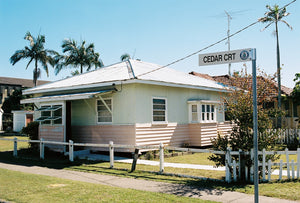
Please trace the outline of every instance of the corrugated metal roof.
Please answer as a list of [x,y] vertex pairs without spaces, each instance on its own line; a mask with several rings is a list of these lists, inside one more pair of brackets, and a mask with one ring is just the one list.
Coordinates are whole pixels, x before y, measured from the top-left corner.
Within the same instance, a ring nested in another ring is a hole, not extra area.
[[[119,81],[125,81],[149,83],[154,82],[162,83],[164,85],[172,84],[188,86],[209,88],[216,89],[225,89],[222,85],[216,83],[216,82],[195,76],[166,67],[156,71],[148,73],[150,71],[155,70],[161,67],[160,65],[134,60],[130,60],[128,61],[122,62],[105,67],[99,69],[94,71],[89,72],[50,83],[32,88],[24,91],[24,94],[41,93],[45,92],[54,91],[73,89],[78,89],[90,87],[104,86],[104,84],[111,83],[116,83]],[[149,74],[141,75],[145,73]]]
[[[34,85],[33,80],[29,79],[16,78],[8,77],[0,77],[0,84],[11,85],[15,85],[24,87],[28,88],[29,87],[34,87]],[[49,83],[49,81],[37,80],[37,84],[40,85],[47,83]]]

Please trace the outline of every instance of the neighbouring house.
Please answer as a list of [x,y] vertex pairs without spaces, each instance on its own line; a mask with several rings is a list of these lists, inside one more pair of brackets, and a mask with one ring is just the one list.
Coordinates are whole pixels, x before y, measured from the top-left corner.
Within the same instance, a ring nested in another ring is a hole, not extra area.
[[[0,109],[7,98],[16,90],[21,90],[34,87],[34,85],[33,81],[29,79],[25,79],[8,77],[0,77]],[[2,112],[2,116],[0,112],[1,119],[0,117],[0,131],[2,126],[2,130],[6,130],[6,128],[13,128],[13,119],[12,112]],[[44,81],[40,80],[36,83],[39,85],[48,83],[50,81]]]
[[161,142],[173,146],[181,146],[185,144],[192,146],[204,146],[211,145],[211,138],[216,137],[218,132],[225,135],[231,128],[229,122],[225,123],[223,106],[221,96],[228,92],[228,88],[209,80],[198,77],[154,64],[130,59],[130,60],[105,67],[100,69],[24,90],[23,95],[30,95],[34,97],[20,101],[23,103],[34,103],[37,108],[34,115],[35,120],[40,122],[39,137],[46,140],[61,141],[71,140],[82,143],[108,143],[112,141],[117,144],[138,145],[157,145]]
[[[299,124],[300,107],[293,99],[291,95],[293,90],[292,88],[289,88],[285,86],[281,85],[282,101],[282,108],[286,113],[285,117],[282,118],[282,127],[285,128],[297,128]],[[236,84],[235,85],[239,87],[239,80],[240,80],[244,79],[238,77],[226,75],[215,76],[211,76],[207,74],[198,73],[193,71],[189,73],[192,75],[218,82],[220,84],[228,86],[232,86],[233,80]],[[266,108],[275,107],[277,107],[278,93],[278,85],[276,82],[261,76],[257,77],[258,84],[261,83],[268,83],[271,88],[270,94],[269,96],[273,99],[268,102],[265,105]],[[273,121],[275,127],[277,121],[275,118]],[[252,83],[252,80],[249,80],[249,84],[251,87]]]
[[33,111],[17,110],[16,111],[12,111],[13,115],[13,131],[16,132],[20,132],[24,126],[25,128],[29,123],[33,121]]

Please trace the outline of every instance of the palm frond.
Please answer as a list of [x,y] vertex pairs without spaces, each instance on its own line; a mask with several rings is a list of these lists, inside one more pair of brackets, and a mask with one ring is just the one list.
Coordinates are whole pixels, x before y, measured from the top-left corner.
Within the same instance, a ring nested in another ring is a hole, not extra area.
[[281,22],[282,22],[288,26],[291,30],[293,30],[292,26],[288,24],[285,20],[281,20]]
[[33,60],[35,58],[31,58],[28,63],[26,67],[26,70],[30,64]]

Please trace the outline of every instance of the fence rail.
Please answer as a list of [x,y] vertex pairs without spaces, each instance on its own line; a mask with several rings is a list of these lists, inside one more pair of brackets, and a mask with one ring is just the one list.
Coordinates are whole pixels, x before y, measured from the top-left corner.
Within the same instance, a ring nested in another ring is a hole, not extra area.
[[[137,162],[139,150],[144,149],[159,150],[159,157],[160,159],[159,164],[160,168],[159,173],[164,173],[164,149],[169,150],[186,152],[203,153],[211,153],[225,156],[225,181],[229,183],[230,182],[239,180],[243,176],[242,171],[244,171],[245,179],[253,182],[253,166],[250,167],[250,175],[246,166],[244,170],[241,169],[244,167],[241,160],[243,160],[242,156],[250,156],[253,161],[254,157],[253,149],[249,152],[245,152],[241,150],[237,151],[233,151],[229,148],[225,151],[218,151],[207,149],[183,148],[169,146],[165,146],[161,143],[160,145],[143,146],[133,145],[127,145],[115,144],[111,141],[107,144],[83,143],[74,143],[71,139],[69,142],[65,142],[49,141],[41,139],[39,140],[19,140],[16,138],[12,139],[4,138],[0,138],[0,140],[9,141],[13,141],[14,145],[13,156],[18,157],[18,149],[17,151],[18,142],[39,143],[40,155],[40,160],[45,158],[44,153],[45,155],[44,147],[45,149],[45,144],[56,145],[60,145],[64,146],[69,147],[69,152],[67,153],[71,162],[75,161],[74,160],[74,146],[94,147],[109,148],[110,165],[110,169],[114,167],[114,148],[127,148],[135,149],[131,171],[134,171]],[[279,180],[281,180],[284,172],[283,168],[286,167],[287,177],[289,179],[300,179],[300,148],[298,148],[297,151],[288,151],[288,148],[284,151],[266,151],[264,148],[262,151],[258,151],[258,155],[260,158],[259,165],[257,166],[262,167],[262,181],[271,181],[271,174],[275,167],[279,167]],[[287,160],[285,163],[281,159],[279,163],[274,163],[269,160],[267,162],[267,155],[285,155]],[[297,155],[297,161],[289,159],[289,155]],[[239,157],[236,162],[233,158],[234,156]]]

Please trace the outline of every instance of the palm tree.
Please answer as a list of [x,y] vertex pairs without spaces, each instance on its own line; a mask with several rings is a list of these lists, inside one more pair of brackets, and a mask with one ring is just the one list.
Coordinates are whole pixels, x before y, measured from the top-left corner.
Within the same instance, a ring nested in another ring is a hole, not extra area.
[[125,61],[131,59],[130,55],[127,53],[123,53],[125,54],[121,55],[120,59],[121,61]]
[[43,67],[47,74],[47,78],[49,75],[48,68],[48,64],[52,65],[54,67],[55,63],[55,59],[51,56],[57,54],[57,52],[50,50],[44,48],[45,39],[45,35],[40,35],[36,38],[32,36],[30,32],[27,32],[24,38],[24,39],[29,41],[30,42],[30,46],[25,46],[25,48],[21,50],[17,50],[10,58],[10,62],[13,66],[14,65],[19,61],[22,59],[29,59],[29,61],[26,67],[26,70],[32,61],[34,61],[35,65],[35,67],[33,73],[33,82],[36,87],[37,80],[40,76],[40,70],[38,67],[38,63],[41,63]]
[[[292,28],[283,18],[291,14],[286,12],[286,7],[281,8],[280,9],[278,5],[274,5],[272,8],[269,4],[265,7],[269,10],[265,13],[265,17],[260,18],[258,19],[259,21],[264,23],[268,23],[269,24],[262,29],[264,30],[274,23],[275,24],[275,28],[276,42],[277,43],[276,47],[277,65],[278,85],[278,107],[280,110],[281,106],[281,83],[280,64],[280,52],[279,45],[278,26],[278,22],[282,22],[285,24],[292,30]],[[278,127],[281,127],[281,118],[279,118]]]
[[57,55],[56,58],[56,62],[57,64],[55,68],[55,73],[58,74],[62,69],[63,68],[70,65],[76,67],[80,67],[80,73],[83,73],[83,67],[87,67],[87,71],[89,71],[93,64],[95,68],[104,66],[102,60],[98,58],[100,57],[99,53],[95,53],[94,48],[94,44],[92,43],[85,46],[86,42],[84,41],[83,40],[79,46],[76,41],[71,39],[67,39],[63,41],[62,45],[63,53],[66,53],[66,55]]

